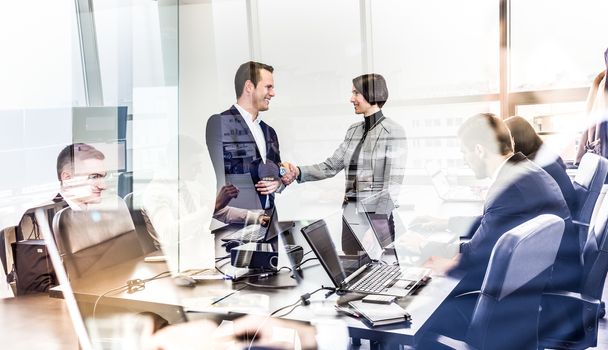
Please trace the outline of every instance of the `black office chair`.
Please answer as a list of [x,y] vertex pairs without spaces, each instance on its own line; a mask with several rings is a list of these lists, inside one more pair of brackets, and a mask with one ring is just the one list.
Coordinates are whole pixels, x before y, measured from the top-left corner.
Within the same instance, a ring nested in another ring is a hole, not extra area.
[[538,319],[541,296],[550,277],[565,225],[562,219],[554,215],[543,214],[514,228],[503,235],[494,247],[482,286],[480,291],[466,293],[458,297],[477,295],[477,299],[465,339],[459,340],[442,335],[431,334],[421,343],[421,348],[484,349],[538,349]]
[[[541,322],[548,326],[541,328],[540,340],[542,347],[556,349],[583,349],[597,345],[598,320],[603,312],[601,299],[608,270],[608,197],[604,197],[593,226],[589,231],[583,252],[583,275],[579,293],[571,291],[553,291],[544,295],[548,307],[544,307],[541,313]],[[566,322],[560,314],[564,310],[575,317]],[[551,308],[551,304],[557,307]]]
[[140,245],[145,255],[156,251],[160,249],[160,241],[159,241],[155,230],[150,230],[151,225],[148,218],[145,217],[140,205],[138,203],[134,203],[134,195],[131,191],[123,198],[128,208],[136,230]]
[[71,278],[80,278],[143,255],[132,220],[126,205],[121,198],[116,197],[116,204],[105,210],[75,211],[68,207],[58,212],[53,219],[53,229],[56,241],[67,271]]

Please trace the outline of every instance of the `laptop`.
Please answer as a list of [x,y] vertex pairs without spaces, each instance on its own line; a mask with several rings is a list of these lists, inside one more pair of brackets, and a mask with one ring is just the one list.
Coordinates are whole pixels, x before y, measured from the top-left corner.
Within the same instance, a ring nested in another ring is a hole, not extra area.
[[430,269],[410,267],[405,269],[401,268],[397,265],[389,265],[372,259],[363,247],[347,221],[339,212],[302,228],[301,231],[335,286],[338,290],[370,294],[388,295],[400,297],[407,296],[420,281],[431,273]]
[[472,191],[471,187],[465,186],[454,186],[450,184],[444,172],[439,170],[432,174],[431,177],[432,184],[439,197],[446,202],[483,202],[484,200],[480,193]]
[[250,242],[266,242],[278,236],[278,234],[287,230],[294,225],[292,221],[284,222],[279,222],[277,215],[276,208],[273,208],[270,213],[270,219],[266,226],[263,226],[259,224],[254,224],[248,225],[226,236],[221,238],[222,241],[227,242],[231,241]]

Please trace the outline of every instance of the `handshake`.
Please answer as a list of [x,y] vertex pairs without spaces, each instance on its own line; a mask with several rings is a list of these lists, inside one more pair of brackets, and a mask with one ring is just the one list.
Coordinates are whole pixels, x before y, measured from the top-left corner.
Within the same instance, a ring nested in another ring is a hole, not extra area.
[[291,163],[287,162],[282,162],[281,164],[280,162],[281,172],[281,180],[284,185],[287,186],[289,185],[300,176],[300,172],[299,168],[295,165]]

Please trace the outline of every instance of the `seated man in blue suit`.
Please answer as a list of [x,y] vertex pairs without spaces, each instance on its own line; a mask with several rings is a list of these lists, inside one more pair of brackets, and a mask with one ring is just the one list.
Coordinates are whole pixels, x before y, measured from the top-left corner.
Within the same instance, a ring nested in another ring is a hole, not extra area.
[[[465,292],[480,290],[493,248],[500,237],[509,230],[541,214],[553,214],[564,219],[566,227],[558,254],[560,268],[556,265],[553,284],[577,285],[580,274],[579,251],[577,237],[574,233],[568,207],[558,185],[550,175],[520,153],[514,153],[512,139],[508,128],[501,119],[489,113],[476,115],[466,120],[460,128],[458,134],[464,159],[474,172],[478,179],[490,177],[493,181],[488,191],[482,215],[473,221],[471,240],[461,244],[460,254],[453,259],[432,257],[427,264],[437,272],[462,277],[462,281],[451,295],[455,296]],[[453,334],[455,324],[469,325],[465,320],[458,322],[451,316],[456,314],[468,317],[472,312],[475,300],[463,301],[449,298],[442,311],[443,317],[437,317],[439,332]],[[427,218],[414,220],[419,224],[436,229],[448,229],[454,220]],[[445,317],[445,313],[450,310],[450,316]]]

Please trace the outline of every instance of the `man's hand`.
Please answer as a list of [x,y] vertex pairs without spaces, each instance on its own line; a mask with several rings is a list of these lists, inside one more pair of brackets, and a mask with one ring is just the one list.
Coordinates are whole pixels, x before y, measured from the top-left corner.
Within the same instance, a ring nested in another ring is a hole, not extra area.
[[258,224],[259,224],[264,227],[266,227],[268,224],[270,220],[270,218],[268,215],[264,214],[263,214],[258,217]]
[[243,346],[248,347],[251,345],[276,349],[294,349],[296,344],[294,343],[295,337],[299,338],[302,350],[311,350],[317,348],[316,339],[316,329],[312,326],[297,322],[284,320],[272,317],[267,317],[248,315],[234,321],[234,338],[243,340]]
[[298,167],[288,162],[282,162],[281,165],[283,167],[287,170],[286,174],[284,174],[281,178],[282,183],[286,186],[290,185],[292,182],[296,180],[300,173]]
[[435,275],[443,276],[455,268],[458,264],[460,259],[460,255],[458,253],[454,258],[450,259],[445,258],[436,256],[432,256],[428,259],[424,265],[424,267],[431,268]]
[[440,218],[429,216],[421,216],[413,219],[408,226],[408,230],[416,232],[424,232],[443,231],[448,229],[448,219],[444,218]]
[[264,195],[268,195],[274,193],[280,186],[281,181],[279,180],[260,180],[255,186],[257,191],[261,194]]
[[222,187],[219,192],[216,198],[215,205],[215,211],[222,209],[227,206],[230,201],[234,198],[237,198],[239,193],[239,189],[235,186],[229,183],[228,183]]

